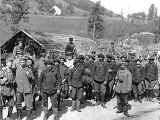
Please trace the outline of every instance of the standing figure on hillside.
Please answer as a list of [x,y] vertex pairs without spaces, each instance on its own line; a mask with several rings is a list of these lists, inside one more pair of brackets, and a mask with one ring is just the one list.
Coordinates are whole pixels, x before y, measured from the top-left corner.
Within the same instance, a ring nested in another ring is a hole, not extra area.
[[23,41],[18,39],[18,45],[14,47],[13,52],[13,57],[14,57],[19,54],[17,53],[19,52],[23,54],[24,54],[24,48]]
[[153,57],[149,57],[149,63],[145,65],[145,72],[144,70],[145,74],[145,79],[146,93],[146,100],[148,100],[152,102],[153,102],[152,98],[153,96],[153,90],[158,81],[158,68],[156,64],[154,62],[154,58]]
[[108,48],[107,53],[115,57],[115,55],[116,55],[114,42],[111,42],[111,46]]
[[98,106],[101,102],[101,106],[104,108],[106,108],[105,103],[106,86],[108,79],[108,67],[105,61],[104,60],[105,56],[102,54],[98,54],[98,59],[99,59],[94,65],[93,71],[92,73],[92,77],[94,81],[94,90],[96,94],[96,98],[97,100],[95,106]]
[[141,104],[142,102],[141,97],[142,97],[143,83],[144,85],[143,81],[144,83],[144,69],[141,64],[141,60],[140,59],[136,59],[136,66],[133,67],[132,78],[133,76],[133,88],[134,98],[134,102],[137,102],[138,99]]
[[24,96],[24,99],[27,111],[27,120],[31,120],[31,116],[33,107],[32,100],[32,90],[31,83],[34,83],[35,78],[33,74],[31,69],[27,67],[26,62],[26,58],[20,58],[20,66],[21,67],[17,68],[16,73],[16,80],[15,78],[17,86],[16,91],[16,96],[17,100],[16,103],[17,113],[18,117],[17,115],[17,120],[22,120],[22,100]]
[[75,109],[79,112],[81,112],[80,107],[80,101],[82,100],[83,90],[83,85],[84,87],[82,80],[82,76],[85,75],[85,71],[84,66],[80,65],[80,64],[78,59],[77,59],[75,60],[74,61],[74,68],[71,69],[68,77],[69,85],[72,92],[71,93],[72,103],[72,107],[70,111],[74,111]]
[[107,96],[109,101],[110,100],[112,96],[112,92],[111,94],[112,90],[114,84],[116,73],[117,68],[116,70],[116,64],[112,62],[112,56],[108,54],[106,57],[107,57],[107,59],[106,63],[108,67],[108,80],[106,88],[107,89],[106,94],[107,95],[106,98]]
[[58,120],[58,96],[60,93],[60,76],[59,71],[56,66],[52,66],[53,64],[52,62],[48,60],[49,61],[45,61],[46,69],[42,71],[41,75],[40,76],[39,85],[39,89],[42,96],[42,100],[43,110],[45,114],[43,120],[47,120],[48,118],[48,97],[50,97],[52,105],[52,109],[54,114],[54,116],[53,120]]
[[69,41],[67,45],[66,46],[65,50],[65,54],[70,53],[72,54],[72,56],[76,55],[77,57],[77,54],[76,47],[73,41],[73,38],[69,38]]
[[128,113],[128,94],[131,90],[132,81],[132,77],[131,72],[127,69],[126,64],[127,63],[123,62],[122,61],[120,69],[118,70],[116,79],[118,80],[117,83],[115,91],[116,91],[117,97],[117,107],[118,111],[115,113],[120,113],[124,112],[124,113],[127,117],[131,117],[130,116]]

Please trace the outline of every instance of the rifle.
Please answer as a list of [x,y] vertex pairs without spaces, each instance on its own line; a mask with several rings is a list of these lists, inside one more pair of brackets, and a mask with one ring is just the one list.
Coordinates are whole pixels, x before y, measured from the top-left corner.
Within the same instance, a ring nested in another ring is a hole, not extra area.
[[[3,100],[3,93],[2,95],[3,90],[3,86],[1,84],[0,87],[0,100],[2,101],[0,101],[2,104],[3,105],[4,105]],[[0,72],[2,69],[2,65],[1,61],[2,57],[1,54],[2,56],[1,51],[1,46],[0,48]]]

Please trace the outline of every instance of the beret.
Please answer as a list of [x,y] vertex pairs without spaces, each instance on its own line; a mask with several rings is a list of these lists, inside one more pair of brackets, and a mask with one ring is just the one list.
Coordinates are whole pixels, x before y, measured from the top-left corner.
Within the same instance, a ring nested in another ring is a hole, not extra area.
[[53,62],[49,60],[46,60],[45,63],[45,65],[53,65]]
[[73,65],[74,65],[80,61],[77,59],[75,59],[73,63]]
[[103,58],[104,58],[106,57],[102,54],[98,54],[97,56]]

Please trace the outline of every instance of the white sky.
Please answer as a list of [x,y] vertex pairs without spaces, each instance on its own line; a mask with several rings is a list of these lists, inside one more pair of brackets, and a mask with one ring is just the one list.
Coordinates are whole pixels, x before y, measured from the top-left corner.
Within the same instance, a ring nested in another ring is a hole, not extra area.
[[[160,15],[160,0],[100,0],[101,2],[102,6],[106,7],[107,9],[111,10],[116,13],[120,14],[123,8],[123,13],[125,17],[126,17],[128,13],[146,12],[144,13],[148,14],[149,8],[152,5],[150,4],[154,4],[158,9],[158,15]],[[94,2],[99,1],[99,0],[90,0]],[[130,9],[129,11],[129,7],[130,5]]]

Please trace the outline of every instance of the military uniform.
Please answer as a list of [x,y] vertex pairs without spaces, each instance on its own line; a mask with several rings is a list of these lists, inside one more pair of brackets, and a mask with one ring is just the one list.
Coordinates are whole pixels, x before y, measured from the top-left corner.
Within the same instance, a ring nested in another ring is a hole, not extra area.
[[[52,109],[54,113],[54,119],[57,120],[58,114],[58,99],[57,90],[60,90],[60,77],[59,70],[55,66],[50,69],[52,70],[47,69],[43,70],[40,76],[39,85],[39,90],[41,91],[42,95],[42,102],[43,108],[45,115],[44,120],[47,120],[48,116],[48,97],[50,97],[52,105]],[[46,61],[45,64],[52,64],[52,62],[50,61]]]

